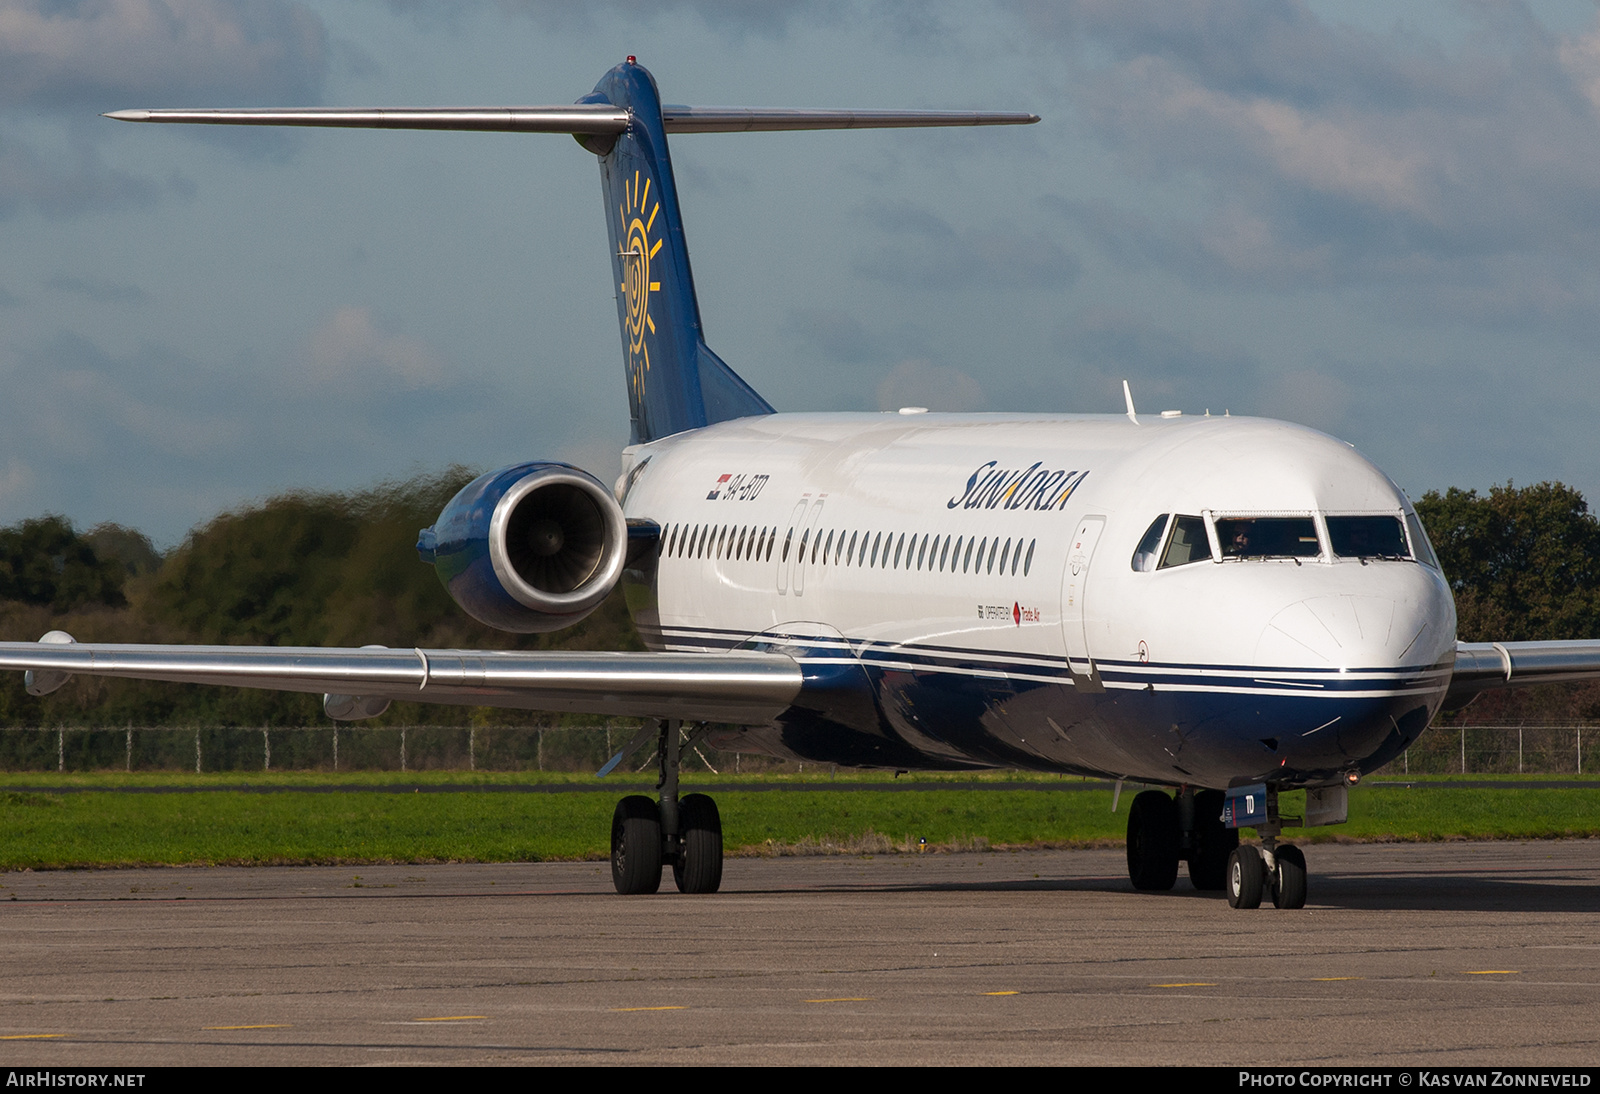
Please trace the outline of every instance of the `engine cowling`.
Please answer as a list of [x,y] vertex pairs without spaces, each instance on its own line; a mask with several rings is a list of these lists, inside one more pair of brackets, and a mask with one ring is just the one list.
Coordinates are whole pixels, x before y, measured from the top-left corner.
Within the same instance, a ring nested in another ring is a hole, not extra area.
[[460,491],[444,508],[434,526],[421,531],[417,546],[423,561],[430,562],[453,599],[474,618],[499,629],[521,633],[555,631],[583,620],[606,598],[621,576],[627,551],[627,527],[620,505],[598,480],[569,464],[536,461],[512,466],[479,477]]

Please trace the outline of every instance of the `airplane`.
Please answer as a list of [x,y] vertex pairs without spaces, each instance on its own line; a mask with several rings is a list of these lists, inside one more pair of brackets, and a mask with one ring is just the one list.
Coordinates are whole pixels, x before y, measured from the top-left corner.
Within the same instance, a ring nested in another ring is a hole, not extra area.
[[[1283,830],[1344,822],[1349,787],[1411,746],[1438,712],[1495,687],[1600,678],[1600,642],[1458,643],[1452,592],[1404,491],[1349,444],[1304,426],[1228,414],[1139,413],[1124,382],[1125,413],[779,413],[705,344],[668,148],[667,134],[1037,123],[1035,114],[714,108],[662,105],[653,76],[630,56],[573,106],[515,108],[127,110],[106,115],[120,121],[568,133],[599,161],[632,426],[614,486],[564,462],[533,460],[485,474],[460,490],[416,545],[462,610],[509,633],[553,631],[583,620],[620,582],[648,653],[598,653],[78,644],[57,630],[32,643],[0,643],[0,669],[25,670],[29,693],[47,695],[77,674],[321,693],[331,719],[375,718],[397,700],[642,717],[643,729],[600,773],[653,746],[659,794],[623,797],[613,815],[610,864],[618,893],[655,893],[668,865],[681,892],[715,893],[724,867],[720,811],[707,794],[679,795],[680,755],[703,738],[717,748],[857,767],[952,771],[998,768],[1090,775],[1146,785],[1129,807],[1126,860],[1136,890],[1172,890],[1182,862],[1195,889],[1225,892],[1231,906],[1301,908],[1307,899],[1306,857]],[[1305,790],[1304,817],[1279,812],[1280,794]],[[1254,828],[1261,845],[1240,844],[1239,829]]]

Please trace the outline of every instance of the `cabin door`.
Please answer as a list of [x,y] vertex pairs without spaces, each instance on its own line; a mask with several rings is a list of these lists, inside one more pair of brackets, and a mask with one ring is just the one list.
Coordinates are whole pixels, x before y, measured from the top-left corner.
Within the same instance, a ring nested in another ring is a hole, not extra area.
[[1062,623],[1069,670],[1076,686],[1092,690],[1101,690],[1099,675],[1095,668],[1088,640],[1087,587],[1095,550],[1105,524],[1104,515],[1085,515],[1078,522],[1069,545],[1062,589]]

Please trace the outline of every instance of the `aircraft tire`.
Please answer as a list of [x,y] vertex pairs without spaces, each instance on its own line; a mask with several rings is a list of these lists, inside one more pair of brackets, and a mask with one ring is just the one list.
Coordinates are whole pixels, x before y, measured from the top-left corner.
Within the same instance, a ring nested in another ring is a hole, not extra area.
[[1172,797],[1160,790],[1147,790],[1137,795],[1130,809],[1127,837],[1127,854],[1130,879],[1136,889],[1146,891],[1164,891],[1172,889],[1176,881],[1179,859],[1178,816],[1176,803]]
[[713,798],[703,794],[689,794],[682,799],[679,806],[680,828],[679,852],[673,866],[674,879],[679,891],[688,894],[714,893],[720,888],[723,864],[723,838],[719,812]]
[[1281,909],[1299,909],[1305,906],[1307,895],[1307,879],[1305,859],[1302,850],[1292,845],[1277,847],[1275,854],[1277,866],[1273,880],[1272,897],[1274,905]]
[[1194,836],[1194,848],[1188,861],[1189,876],[1194,889],[1202,891],[1221,891],[1225,886],[1228,868],[1228,857],[1239,844],[1238,830],[1228,828],[1221,819],[1225,796],[1218,790],[1203,790],[1195,793],[1194,804],[1195,827]]
[[1235,908],[1252,909],[1259,908],[1263,894],[1265,868],[1259,849],[1253,846],[1238,846],[1230,853],[1227,863],[1226,893],[1229,905]]
[[632,795],[621,800],[614,811],[611,840],[611,861],[614,885],[618,894],[631,895],[654,893],[659,889],[662,871],[662,835],[659,807],[655,801],[642,795]]

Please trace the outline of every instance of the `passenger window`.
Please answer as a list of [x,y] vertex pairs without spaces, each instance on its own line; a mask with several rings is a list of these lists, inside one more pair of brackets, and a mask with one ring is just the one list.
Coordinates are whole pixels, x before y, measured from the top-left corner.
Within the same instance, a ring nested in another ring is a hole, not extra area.
[[1216,520],[1216,527],[1224,558],[1283,558],[1316,557],[1321,553],[1313,519],[1307,516],[1284,518],[1237,518]]
[[1179,515],[1174,518],[1172,534],[1158,568],[1170,568],[1196,562],[1210,560],[1210,549],[1204,521],[1201,517]]
[[1167,513],[1155,519],[1141,539],[1132,557],[1131,568],[1137,572],[1148,572],[1156,569],[1156,560],[1169,517]]
[[1331,516],[1326,518],[1333,554],[1338,557],[1406,559],[1410,557],[1406,547],[1405,534],[1399,519],[1391,516]]

